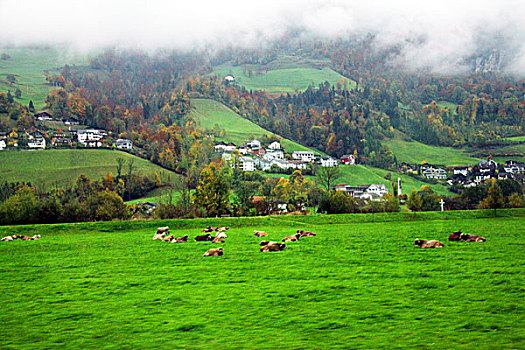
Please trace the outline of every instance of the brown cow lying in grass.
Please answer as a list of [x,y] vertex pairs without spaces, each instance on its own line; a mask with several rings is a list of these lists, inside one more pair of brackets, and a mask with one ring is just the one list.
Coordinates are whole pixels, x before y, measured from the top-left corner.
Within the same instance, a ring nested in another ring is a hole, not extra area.
[[155,233],[160,234],[168,234],[169,232],[169,227],[167,226],[165,227],[158,227],[157,230],[157,232]]
[[195,237],[195,241],[212,241],[212,236],[208,233],[209,234],[197,236]]
[[270,241],[263,241],[259,244],[262,246],[260,249],[261,252],[280,251],[284,250],[286,247],[287,246],[283,243],[281,243]]
[[306,231],[300,230],[298,228],[297,232],[300,236],[301,237],[316,236],[316,233],[314,233],[310,231]]
[[267,235],[269,234],[264,231],[260,231],[254,230],[254,236],[256,237],[269,236]]
[[481,237],[483,236],[475,235],[465,234],[460,231],[456,231],[458,232],[452,232],[449,237],[449,241],[453,241],[472,242],[485,242],[487,238]]
[[298,241],[301,236],[299,235],[301,234],[297,234],[289,236],[288,236],[283,239],[282,241],[285,242],[294,241]]
[[483,237],[478,235],[462,234],[460,236],[460,241],[469,242],[485,242],[486,240],[487,239]]
[[205,233],[218,231],[219,228],[217,227],[208,226],[200,232]]
[[218,247],[220,248],[212,249],[209,250],[203,254],[204,257],[209,256],[222,256],[223,254],[223,247]]
[[171,240],[171,243],[183,243],[187,242],[188,236],[189,235],[185,235],[181,237],[176,237]]
[[41,235],[27,236],[17,235],[13,235],[11,236],[7,236],[1,239],[1,241],[12,241],[17,239],[26,240],[37,240],[41,238]]
[[221,237],[217,236],[213,238],[212,243],[223,243],[226,241]]
[[222,232],[226,231],[230,229],[229,227],[219,227],[217,230],[217,231]]
[[421,248],[440,248],[444,247],[444,244],[441,242],[437,240],[423,240],[415,238],[417,239],[414,241],[413,245],[417,245]]

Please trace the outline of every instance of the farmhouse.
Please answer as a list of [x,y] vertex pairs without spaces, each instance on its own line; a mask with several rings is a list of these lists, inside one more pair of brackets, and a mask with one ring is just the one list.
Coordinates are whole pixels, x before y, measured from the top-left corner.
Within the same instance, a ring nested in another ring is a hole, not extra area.
[[62,122],[66,125],[79,125],[79,120],[75,118],[69,117],[70,118],[62,119]]
[[340,158],[341,164],[350,165],[354,165],[356,164],[356,160],[354,155],[344,155]]
[[268,146],[269,149],[274,150],[279,150],[281,149],[281,145],[280,145],[279,141],[275,141],[271,143]]
[[4,150],[6,148],[6,144],[4,140],[0,140],[0,150]]
[[132,148],[132,141],[127,139],[117,139],[115,143],[116,148],[121,149],[131,150]]
[[238,167],[244,171],[255,171],[255,162],[252,158],[246,157],[239,157],[238,161],[239,159]]
[[440,168],[429,167],[422,171],[422,175],[427,178],[430,179],[437,179],[441,180],[447,178],[447,174],[445,170]]
[[77,130],[77,139],[80,145],[87,147],[102,147],[102,141],[107,134],[104,130],[88,129],[83,130]]
[[269,150],[263,155],[263,159],[267,160],[280,159],[284,159],[284,152],[281,150]]
[[311,151],[294,151],[292,154],[292,158],[297,160],[301,160],[305,162],[312,162],[315,160],[315,156],[313,152]]
[[46,112],[42,112],[38,113],[35,113],[34,116],[35,119],[41,121],[51,121],[53,120],[53,116],[50,113]]
[[469,171],[469,167],[461,166],[457,166],[452,168],[453,174],[454,175],[458,175],[460,174],[466,177],[467,176],[468,176]]
[[255,139],[251,140],[252,141],[247,142],[246,146],[250,147],[253,150],[261,148],[261,142],[259,140]]
[[327,157],[329,158],[321,158],[320,161],[320,166],[323,167],[335,167],[338,165],[338,161],[335,159],[331,157]]
[[344,184],[337,184],[334,189],[346,192],[352,196],[357,199],[376,200],[382,199],[383,195],[388,193],[387,187],[383,184],[360,185],[356,186],[352,186]]
[[506,161],[504,166],[503,167],[505,171],[505,172],[513,174],[524,173],[525,171],[525,163],[512,160],[508,161]]
[[46,145],[46,143],[45,139],[41,133],[37,132],[28,135],[28,148],[35,149],[45,149]]
[[215,152],[231,152],[235,150],[236,149],[236,145],[233,143],[227,143],[221,142],[214,146]]

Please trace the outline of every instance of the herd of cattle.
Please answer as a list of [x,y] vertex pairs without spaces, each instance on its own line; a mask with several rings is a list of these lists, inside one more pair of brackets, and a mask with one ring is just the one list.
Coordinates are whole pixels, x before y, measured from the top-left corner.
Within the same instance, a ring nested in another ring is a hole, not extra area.
[[18,239],[23,240],[37,240],[41,238],[41,235],[28,236],[18,235],[14,235],[10,236],[7,236],[1,239],[1,241],[13,241]]
[[[227,236],[225,232],[229,230],[229,227],[213,227],[209,226],[202,231],[203,235],[199,235],[194,238],[195,241],[209,241],[213,243],[224,243]],[[184,243],[188,241],[188,235],[177,237],[169,234],[169,227],[159,227],[153,237],[153,240],[160,240],[173,243]],[[448,238],[449,241],[470,242],[485,242],[487,238],[477,235],[465,234],[460,231],[452,232]],[[259,243],[261,252],[281,251],[286,248],[286,244],[272,241],[262,241]],[[417,238],[413,244],[423,248],[441,248],[445,245],[438,240],[426,240]],[[309,231],[298,230],[295,234],[283,238],[281,242],[290,242],[297,241],[303,237],[316,236],[316,233]],[[13,241],[18,239],[23,240],[36,240],[42,237],[39,235],[30,236],[16,235],[3,237],[0,241]],[[223,247],[212,249],[205,252],[203,256],[219,256],[223,255]],[[268,232],[255,230],[254,237],[268,237]],[[213,237],[210,232],[217,232]]]
[[[460,231],[451,233],[448,239],[449,241],[470,242],[485,242],[487,238],[481,237],[483,236],[475,235],[465,234]],[[424,240],[416,238],[413,244],[418,246],[422,248],[440,248],[445,247],[443,243],[437,240]]]
[[[229,230],[229,227],[213,227],[209,226],[201,231],[206,234],[197,236],[193,239],[197,242],[204,241],[209,241],[213,243],[224,243],[227,236],[225,231]],[[188,235],[180,237],[175,237],[169,234],[169,227],[159,227],[153,237],[153,240],[160,240],[173,243],[183,243],[188,241]],[[262,241],[258,244],[261,246],[260,252],[280,251],[284,250],[286,247],[285,243],[281,243],[272,241]],[[297,241],[302,237],[316,236],[316,233],[309,231],[297,230],[296,234],[284,237],[281,241],[286,242]],[[223,247],[212,249],[210,249],[203,254],[204,257],[211,256],[223,256]],[[254,237],[267,237],[268,233],[264,231],[254,230]],[[217,232],[213,238],[209,232]]]

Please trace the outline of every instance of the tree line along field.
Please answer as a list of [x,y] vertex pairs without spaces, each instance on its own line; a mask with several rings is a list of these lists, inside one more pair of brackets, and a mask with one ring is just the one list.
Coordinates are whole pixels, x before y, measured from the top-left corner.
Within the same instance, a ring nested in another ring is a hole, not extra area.
[[153,175],[157,172],[165,182],[169,176],[173,181],[177,175],[172,172],[141,158],[119,151],[96,149],[51,149],[40,151],[4,151],[0,153],[0,181],[15,182],[30,182],[34,185],[53,186],[57,184],[61,186],[73,184],[80,174],[84,174],[93,180],[99,180],[109,173],[117,176],[117,158],[123,158],[125,162],[122,170],[122,174],[127,174],[129,161],[133,160],[134,174]]
[[[5,330],[0,341],[1,348],[133,348],[332,349],[336,348],[389,349],[403,348],[420,349],[516,349],[525,347],[523,286],[524,280],[524,210],[504,210],[494,219],[492,211],[339,215],[328,216],[239,218],[91,223],[31,226],[0,227],[0,234],[42,234],[42,239],[35,241],[0,242],[0,288],[3,298],[0,322]],[[205,241],[174,244],[151,240],[156,227],[169,225],[174,236],[189,235],[192,239],[207,225],[230,225],[224,248],[224,256],[203,258],[202,254],[214,245]],[[289,243],[283,252],[259,253],[259,239],[253,236],[253,229],[268,231],[270,240],[279,240],[299,228],[315,231],[318,235]],[[486,243],[447,242],[448,233],[459,229],[487,237]],[[444,249],[424,250],[411,245],[415,238],[438,239],[445,243]]]

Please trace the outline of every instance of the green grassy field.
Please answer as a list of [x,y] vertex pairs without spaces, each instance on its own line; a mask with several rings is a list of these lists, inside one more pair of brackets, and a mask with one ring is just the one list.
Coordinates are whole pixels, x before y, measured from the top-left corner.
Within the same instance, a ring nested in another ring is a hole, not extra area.
[[[524,277],[524,211],[500,211],[513,217],[486,218],[491,212],[472,212],[243,218],[118,222],[6,227],[0,227],[0,234],[43,234],[39,241],[0,242],[0,291],[3,297],[0,321],[4,330],[0,348],[48,348],[293,349],[515,349],[525,348]],[[156,226],[169,225],[176,236],[187,234],[192,238],[207,224],[231,226],[222,257],[203,258],[202,254],[214,245],[203,241],[174,244],[151,240]],[[266,230],[274,241],[292,233],[298,228],[314,230],[319,235],[290,243],[283,252],[261,253],[253,229]],[[469,233],[480,233],[488,239],[485,243],[459,243],[446,241],[448,233],[459,229]],[[439,239],[445,243],[444,249],[422,250],[411,245],[416,237]]]
[[123,168],[123,174],[127,174],[127,164],[130,159],[134,160],[134,172],[146,175],[151,175],[158,172],[162,179],[166,179],[169,173],[173,180],[176,175],[148,161],[124,152],[108,150],[92,149],[65,149],[61,150],[25,151],[0,151],[0,181],[17,182],[28,181],[35,185],[51,186],[57,183],[62,186],[73,183],[81,173],[96,181],[111,172],[116,177],[117,157],[125,158],[125,164]]
[[[66,64],[72,65],[77,64],[87,64],[88,57],[79,55],[60,47],[54,47],[52,48],[0,48],[0,55],[5,53],[11,57],[7,60],[0,60],[0,92],[10,91],[13,95],[18,87],[22,92],[21,98],[16,100],[27,106],[30,100],[32,100],[36,109],[40,109],[44,107],[44,102],[47,95],[53,87],[47,84],[45,78],[45,70],[49,71],[49,74],[55,74]],[[11,84],[6,80],[7,74],[14,74],[16,78],[15,84]]]
[[[265,135],[274,135],[273,133],[260,127],[254,123],[248,120],[243,118],[229,108],[216,101],[208,99],[192,99],[191,102],[194,108],[190,114],[199,124],[203,129],[212,129],[217,125],[225,131],[225,138],[221,141],[233,142],[239,145],[244,143],[256,137],[261,137]],[[287,152],[300,151],[306,151],[310,149],[295,142],[285,139],[280,140],[282,146]],[[321,152],[314,150],[317,154],[323,154]]]
[[478,163],[481,159],[470,156],[465,150],[452,148],[453,147],[442,147],[426,145],[416,141],[406,141],[399,139],[384,140],[383,143],[393,151],[397,158],[398,162],[405,162],[413,164],[419,164],[425,161],[431,164],[438,164],[450,166],[471,165]]
[[[237,83],[250,90],[260,90],[271,93],[292,93],[306,90],[311,83],[316,86],[327,81],[334,86],[337,82],[344,83],[345,81],[349,88],[353,88],[356,84],[351,80],[346,78],[329,68],[330,62],[326,60],[310,60],[292,56],[279,56],[277,59],[265,65],[253,65],[234,66],[230,64],[225,64],[214,67],[214,72],[222,76],[233,75]],[[247,72],[252,70],[252,75]]]
[[525,136],[516,136],[514,137],[510,137],[506,139],[514,142],[525,142]]

